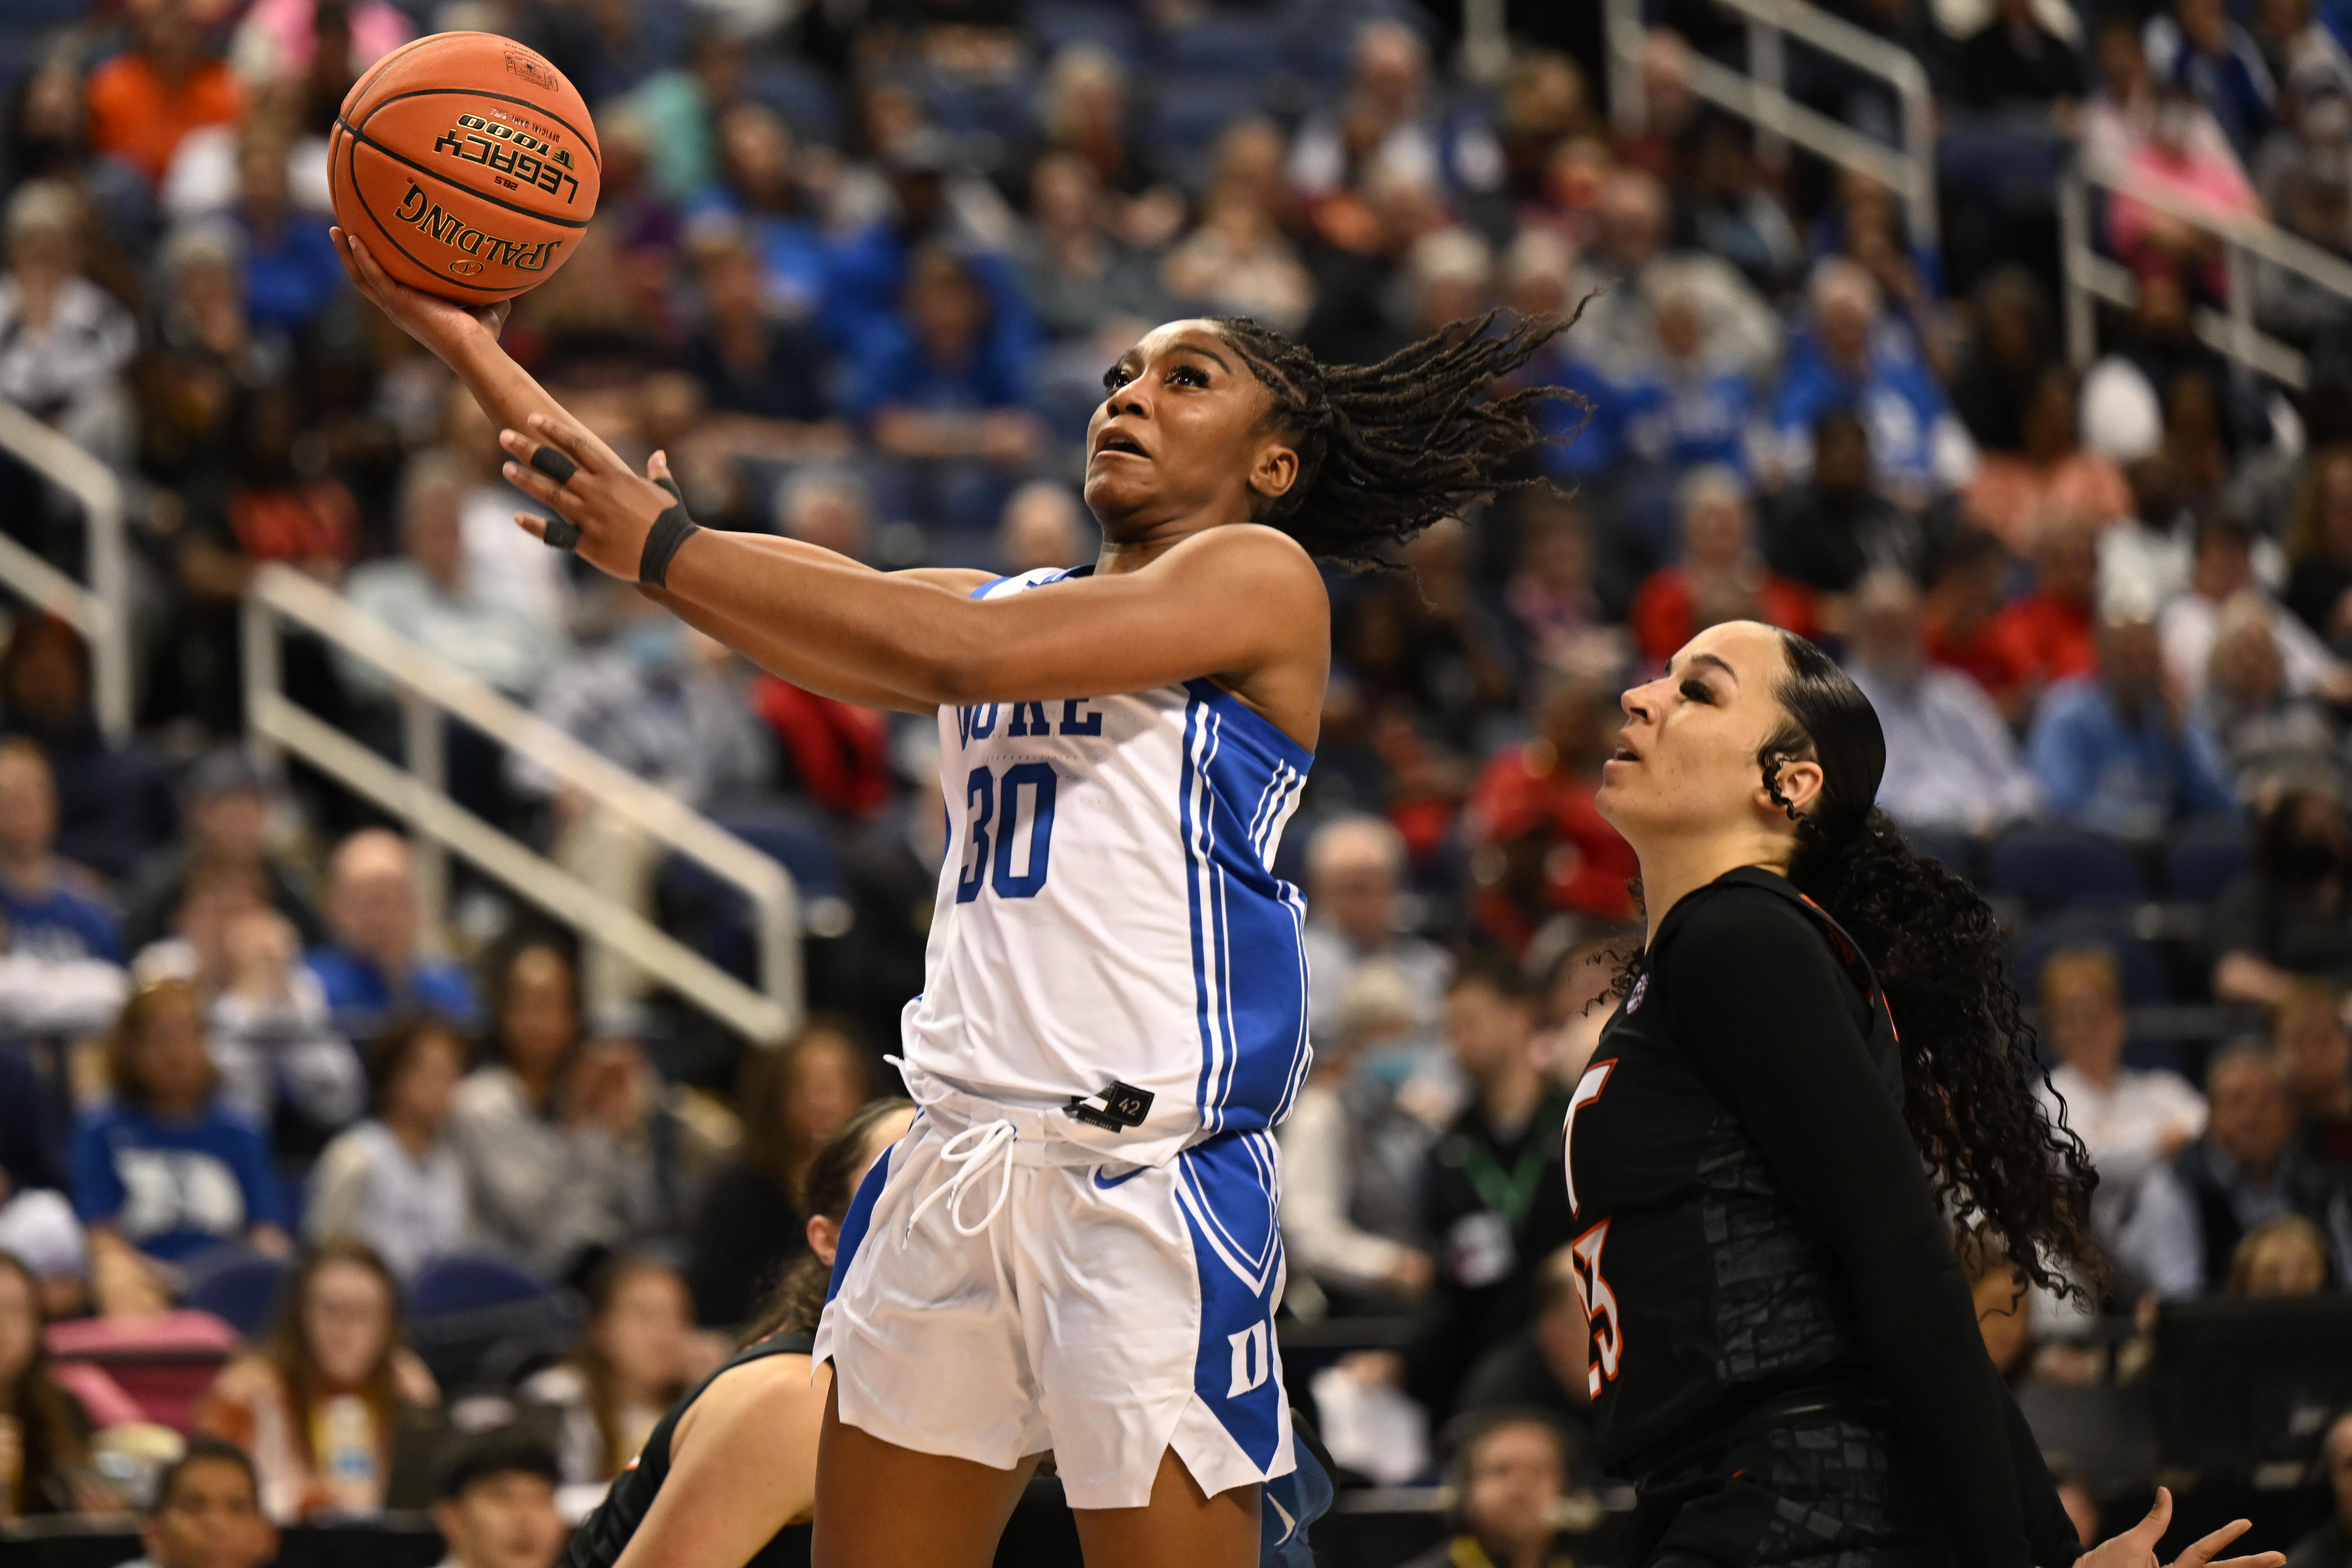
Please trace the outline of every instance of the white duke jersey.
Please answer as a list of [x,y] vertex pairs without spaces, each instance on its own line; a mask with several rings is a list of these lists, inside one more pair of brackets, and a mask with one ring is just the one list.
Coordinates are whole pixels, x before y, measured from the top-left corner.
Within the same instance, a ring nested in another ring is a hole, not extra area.
[[[1297,805],[1313,754],[1229,692],[1202,679],[1123,695],[941,709],[939,761],[950,831],[927,950],[926,989],[902,1015],[903,1055],[919,1098],[922,1073],[997,1103],[1055,1110],[1124,1085],[1151,1097],[1125,1100],[1140,1122],[1122,1127],[1055,1115],[1057,1131],[1117,1161],[1156,1166],[1192,1144],[1224,1131],[1270,1129],[1286,1115],[1309,1063],[1302,896],[1271,869],[1285,826]],[[974,598],[1035,591],[1092,569],[1035,571],[984,585]]]

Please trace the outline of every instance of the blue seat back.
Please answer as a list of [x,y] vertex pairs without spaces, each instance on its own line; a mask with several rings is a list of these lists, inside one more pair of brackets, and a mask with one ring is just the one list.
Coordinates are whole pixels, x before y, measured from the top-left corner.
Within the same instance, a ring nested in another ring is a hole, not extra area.
[[1995,842],[1987,859],[1985,890],[1991,895],[2018,899],[2037,909],[2135,901],[2147,897],[2146,880],[2132,847],[2119,840],[2072,828],[2029,826],[2011,830]]
[[184,1306],[219,1317],[249,1342],[259,1338],[271,1325],[290,1267],[284,1258],[247,1255],[222,1264],[192,1281],[182,1296]]

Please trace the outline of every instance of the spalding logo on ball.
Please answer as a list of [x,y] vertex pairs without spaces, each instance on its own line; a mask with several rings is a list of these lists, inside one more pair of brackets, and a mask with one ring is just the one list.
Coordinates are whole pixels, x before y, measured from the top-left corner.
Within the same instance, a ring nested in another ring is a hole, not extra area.
[[428,36],[386,56],[355,83],[341,106],[331,139],[331,183],[336,220],[346,232],[360,236],[388,274],[402,283],[466,304],[493,304],[535,287],[568,260],[593,214],[600,191],[601,153],[586,105],[568,79],[532,50],[495,34],[458,32]]

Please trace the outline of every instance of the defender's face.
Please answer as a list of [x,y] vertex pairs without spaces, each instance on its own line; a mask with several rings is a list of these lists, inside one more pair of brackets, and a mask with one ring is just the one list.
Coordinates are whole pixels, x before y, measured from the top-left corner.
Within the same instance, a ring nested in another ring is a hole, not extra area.
[[1723,827],[1751,814],[1761,782],[1757,753],[1783,721],[1775,689],[1788,670],[1779,631],[1757,622],[1719,624],[1700,633],[1675,655],[1663,677],[1626,691],[1621,700],[1627,718],[1603,771],[1595,805],[1636,848],[1667,833]]

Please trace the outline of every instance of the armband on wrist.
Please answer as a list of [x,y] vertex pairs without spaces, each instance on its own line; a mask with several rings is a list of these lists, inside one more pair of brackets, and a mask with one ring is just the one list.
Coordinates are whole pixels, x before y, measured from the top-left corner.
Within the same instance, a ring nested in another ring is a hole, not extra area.
[[[700,530],[688,513],[681,499],[658,515],[646,541],[640,561],[639,583],[657,588],[666,586],[667,571],[674,556],[688,537]],[[679,493],[674,482],[656,481],[675,496]]]

